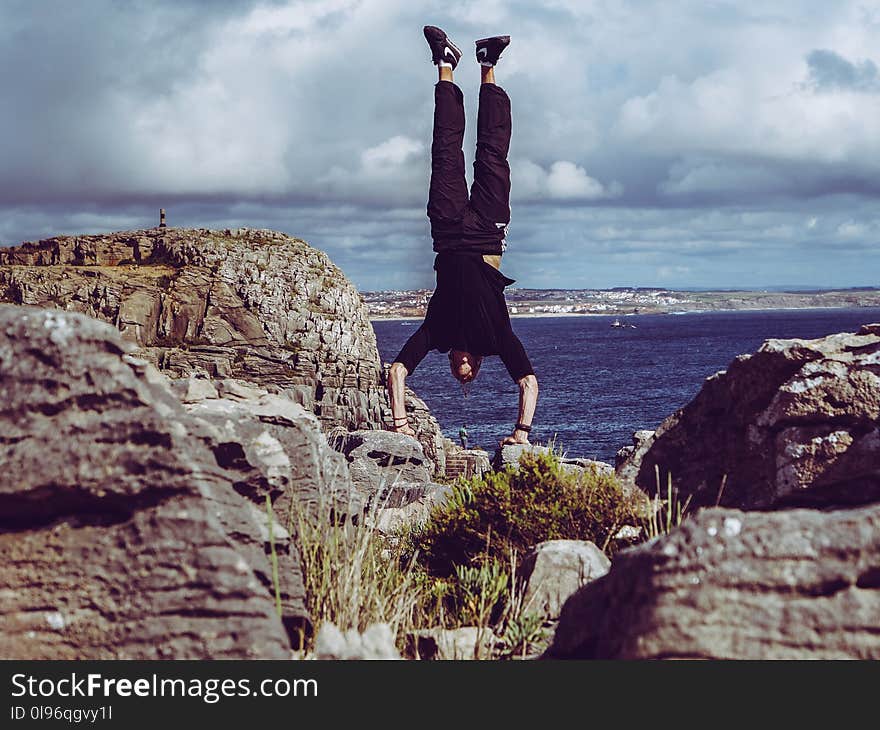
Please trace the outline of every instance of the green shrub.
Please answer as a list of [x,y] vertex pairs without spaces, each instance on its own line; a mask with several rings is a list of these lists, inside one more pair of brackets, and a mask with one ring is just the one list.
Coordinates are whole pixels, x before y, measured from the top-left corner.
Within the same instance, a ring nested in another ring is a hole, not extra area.
[[490,560],[479,566],[455,566],[455,579],[453,585],[457,617],[465,625],[486,626],[489,622],[491,614],[507,592],[510,577],[497,560]]
[[421,563],[435,576],[452,576],[456,566],[472,565],[486,558],[504,560],[513,552],[522,556],[536,544],[545,540],[561,538],[591,540],[604,550],[608,548],[614,535],[623,524],[632,521],[632,508],[615,477],[588,470],[578,474],[565,471],[556,455],[549,453],[525,452],[517,468],[510,467],[500,472],[489,472],[484,477],[456,483],[449,501],[435,508],[423,528],[412,536],[412,547]]

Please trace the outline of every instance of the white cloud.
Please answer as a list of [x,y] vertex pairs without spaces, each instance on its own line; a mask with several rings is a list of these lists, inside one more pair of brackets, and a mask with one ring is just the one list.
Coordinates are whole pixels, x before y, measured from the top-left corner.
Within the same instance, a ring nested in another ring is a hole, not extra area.
[[864,236],[867,232],[868,228],[865,224],[852,221],[847,221],[837,226],[837,236],[844,238],[856,238]]
[[374,147],[368,148],[361,153],[361,162],[364,170],[372,174],[385,174],[406,163],[413,158],[422,156],[424,149],[423,143],[403,135],[396,135]]
[[746,193],[753,194],[784,190],[788,183],[785,175],[761,163],[736,162],[703,159],[697,158],[675,162],[670,168],[667,179],[661,182],[657,189],[661,192],[672,196],[681,195],[704,195],[716,193]]
[[[880,11],[862,0],[776,0],[770,4],[599,0],[550,0],[538,4],[452,0],[425,16],[425,6],[405,0],[303,0],[209,3],[198,0],[154,0],[148,4],[93,0],[88,3],[56,3],[51,14],[30,3],[0,3],[0,67],[15,70],[4,88],[11,112],[0,116],[0,234],[6,242],[71,231],[153,224],[157,206],[164,205],[175,223],[270,226],[311,238],[375,288],[392,272],[376,268],[374,252],[389,242],[407,256],[400,269],[431,275],[426,214],[434,72],[420,29],[425,21],[445,27],[466,52],[455,78],[466,96],[467,128],[465,154],[470,174],[479,78],[471,41],[492,32],[510,32],[514,39],[496,72],[513,103],[514,131],[511,153],[514,211],[509,253],[517,283],[528,286],[529,256],[546,254],[570,284],[592,271],[605,282],[649,283],[660,265],[691,269],[669,274],[676,283],[820,282],[825,276],[839,284],[877,276],[875,207],[880,188],[880,31]],[[33,63],[35,38],[40,44],[40,63]]]
[[816,94],[800,85],[804,75],[803,68],[784,63],[768,68],[747,64],[743,67],[721,69],[685,82],[675,76],[664,77],[653,91],[630,98],[622,105],[616,127],[621,139],[653,153],[682,154],[718,154],[812,163],[868,163],[880,172],[880,96],[842,90],[836,93]]
[[513,161],[511,169],[513,199],[530,200],[580,201],[587,202],[616,197],[623,193],[619,183],[613,182],[606,186],[597,180],[589,176],[584,168],[570,161],[562,160],[554,162],[546,169],[527,159]]
[[285,34],[293,32],[302,32],[313,31],[320,22],[336,14],[353,10],[359,3],[355,0],[298,0],[294,0],[284,5],[257,5],[238,26],[241,33],[261,37],[267,34]]

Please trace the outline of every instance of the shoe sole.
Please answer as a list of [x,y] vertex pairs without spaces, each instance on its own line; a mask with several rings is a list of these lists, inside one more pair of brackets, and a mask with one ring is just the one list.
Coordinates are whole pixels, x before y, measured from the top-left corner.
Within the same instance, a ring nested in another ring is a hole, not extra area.
[[504,42],[506,47],[510,42],[510,35],[505,36],[498,36],[485,38],[475,41],[475,44],[478,45],[494,40],[499,40]]

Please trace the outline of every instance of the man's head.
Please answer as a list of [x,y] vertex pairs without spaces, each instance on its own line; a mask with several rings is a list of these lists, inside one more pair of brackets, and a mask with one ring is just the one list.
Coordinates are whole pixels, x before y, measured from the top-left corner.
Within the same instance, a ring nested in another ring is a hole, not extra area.
[[455,350],[449,350],[449,357],[450,367],[453,375],[460,383],[464,384],[472,382],[476,377],[482,363],[482,356],[475,356],[467,351]]

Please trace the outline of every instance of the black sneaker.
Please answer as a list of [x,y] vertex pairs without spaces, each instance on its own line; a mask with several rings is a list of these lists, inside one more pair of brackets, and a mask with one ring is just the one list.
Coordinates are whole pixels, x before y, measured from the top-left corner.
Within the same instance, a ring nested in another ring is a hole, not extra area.
[[479,63],[483,66],[491,67],[497,63],[502,52],[510,44],[510,36],[505,35],[487,38],[476,41],[476,57]]
[[445,64],[454,69],[457,65],[462,55],[461,50],[451,41],[443,30],[434,26],[425,26],[423,31],[432,53],[432,60],[435,65]]

